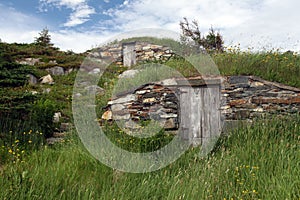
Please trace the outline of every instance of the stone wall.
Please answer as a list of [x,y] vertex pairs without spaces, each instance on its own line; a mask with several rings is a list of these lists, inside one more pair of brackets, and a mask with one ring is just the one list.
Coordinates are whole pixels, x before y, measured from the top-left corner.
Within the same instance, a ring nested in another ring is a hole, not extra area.
[[284,85],[263,80],[257,77],[249,76],[232,76],[230,77],[223,77],[224,89],[222,90],[222,94],[224,102],[222,107],[222,111],[225,116],[225,119],[229,120],[246,119],[250,119],[268,114],[285,114],[296,113],[300,111],[300,89],[291,87]]
[[[162,61],[162,62],[166,61],[174,55],[173,51],[168,47],[166,46],[156,45],[146,42],[137,42],[135,43],[135,47],[136,59],[137,63],[140,63],[148,61]],[[93,51],[90,55],[92,57],[103,59],[110,59],[115,60],[117,65],[123,65],[123,45],[125,44],[119,43],[118,44],[114,44],[108,45],[104,47],[99,48],[97,51]]]
[[123,94],[108,102],[107,111],[103,114],[102,119],[107,120],[124,120],[129,123],[124,125],[128,128],[133,128],[129,122],[130,120],[135,121],[144,121],[152,119],[161,122],[162,126],[166,129],[178,129],[178,99],[176,95],[176,91],[173,90],[160,84],[153,84],[144,85],[127,94]]
[[[283,115],[300,112],[300,89],[291,87],[284,85],[267,81],[254,76],[228,76],[224,77],[218,77],[222,83],[222,93],[221,97],[222,105],[220,105],[222,113],[226,121],[252,119],[270,114],[278,114]],[[180,104],[177,97],[179,85],[175,86],[178,81],[174,80],[166,80],[165,82],[172,83],[172,86],[166,86],[164,82],[147,84],[126,93],[118,95],[109,102],[105,112],[102,117],[103,120],[109,120],[142,121],[152,119],[158,120],[163,125],[165,129],[178,129],[180,117],[178,112]],[[127,128],[134,128],[129,125],[133,124],[129,122]]]

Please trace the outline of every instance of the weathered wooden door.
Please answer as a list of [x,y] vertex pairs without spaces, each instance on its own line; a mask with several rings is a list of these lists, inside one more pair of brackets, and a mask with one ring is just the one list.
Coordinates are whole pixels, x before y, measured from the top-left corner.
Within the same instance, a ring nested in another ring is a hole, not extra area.
[[180,126],[181,134],[183,138],[190,141],[193,146],[204,145],[212,139],[220,134],[221,128],[220,103],[220,85],[211,85],[206,87],[180,87]]
[[136,64],[136,56],[135,45],[136,43],[134,42],[132,43],[124,43],[123,46],[123,65],[127,67],[130,67]]

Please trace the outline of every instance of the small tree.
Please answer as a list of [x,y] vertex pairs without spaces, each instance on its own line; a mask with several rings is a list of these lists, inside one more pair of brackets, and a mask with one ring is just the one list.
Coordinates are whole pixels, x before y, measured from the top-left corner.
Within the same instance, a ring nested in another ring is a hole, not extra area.
[[198,21],[194,20],[190,23],[187,18],[183,18],[183,21],[180,21],[180,26],[182,33],[181,38],[181,42],[185,44],[192,43],[192,45],[196,47],[198,49],[204,48],[206,50],[210,52],[213,51],[223,51],[224,47],[223,46],[224,43],[223,38],[220,33],[216,33],[212,26],[211,27],[208,35],[204,36],[202,36],[199,26]]
[[51,47],[54,45],[51,42],[51,37],[49,33],[49,30],[46,28],[48,27],[44,28],[39,34],[39,35],[40,36],[35,38],[35,43],[42,46],[47,47]]

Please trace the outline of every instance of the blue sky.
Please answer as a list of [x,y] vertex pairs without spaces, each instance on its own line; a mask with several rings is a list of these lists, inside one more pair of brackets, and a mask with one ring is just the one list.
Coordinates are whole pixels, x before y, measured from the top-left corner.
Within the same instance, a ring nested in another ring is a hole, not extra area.
[[191,1],[183,0],[176,0],[172,1],[168,0],[0,0],[0,39],[5,42],[33,42],[38,33],[45,27],[49,29],[52,37],[52,41],[55,45],[63,50],[72,50],[76,52],[82,52],[102,43],[120,33],[142,28],[159,28],[174,31],[180,33],[179,22],[184,16],[191,20],[196,19],[199,23],[202,32],[206,32],[211,26],[220,31],[224,37],[226,46],[234,45],[240,43],[242,47],[253,47],[257,49],[268,48],[278,48],[300,51],[300,25],[297,23],[300,18],[300,12],[298,11],[300,4],[298,0],[219,0],[195,0]]

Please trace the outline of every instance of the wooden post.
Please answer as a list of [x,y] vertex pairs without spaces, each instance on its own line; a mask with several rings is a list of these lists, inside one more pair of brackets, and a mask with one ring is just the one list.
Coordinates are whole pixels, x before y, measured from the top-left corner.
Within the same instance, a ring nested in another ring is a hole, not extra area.
[[129,43],[123,43],[123,66],[130,67],[134,65],[136,65],[136,53],[135,48],[136,42],[131,42]]

